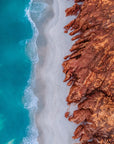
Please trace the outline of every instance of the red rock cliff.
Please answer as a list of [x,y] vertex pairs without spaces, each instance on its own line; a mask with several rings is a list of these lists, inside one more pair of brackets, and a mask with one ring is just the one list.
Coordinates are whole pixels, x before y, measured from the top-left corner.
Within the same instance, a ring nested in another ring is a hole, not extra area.
[[[66,76],[64,82],[68,81],[67,85],[71,86],[69,94],[67,98],[68,105],[74,103],[78,103],[78,109],[71,114],[68,111],[65,115],[68,119],[70,121],[80,125],[76,129],[74,133],[73,139],[80,138],[80,144],[114,144],[114,82],[114,23],[114,0],[75,0],[74,5],[71,7],[66,9],[66,16],[70,16],[73,15],[77,17],[72,20],[69,24],[65,26],[65,33],[70,32],[69,34],[71,35],[74,42],[70,50],[71,54],[65,57],[65,61],[63,63],[63,71]],[[77,2],[82,2],[81,4]]]

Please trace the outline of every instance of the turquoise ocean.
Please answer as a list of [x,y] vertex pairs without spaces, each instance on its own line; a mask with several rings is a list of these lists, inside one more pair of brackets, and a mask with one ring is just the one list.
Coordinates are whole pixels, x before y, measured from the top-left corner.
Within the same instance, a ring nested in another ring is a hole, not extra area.
[[[30,5],[33,3],[28,0],[0,0],[0,144],[36,144],[35,139],[37,140],[37,131],[32,123],[33,121],[31,117],[34,110],[34,105],[37,109],[37,98],[35,97],[31,88],[32,79],[31,76],[33,72],[34,66],[35,61],[37,61],[37,56],[33,56],[35,52],[36,45],[34,43],[38,34],[34,24],[30,17],[29,12]],[[42,7],[41,3],[37,3],[38,13],[42,12]],[[41,7],[41,12],[40,10]]]

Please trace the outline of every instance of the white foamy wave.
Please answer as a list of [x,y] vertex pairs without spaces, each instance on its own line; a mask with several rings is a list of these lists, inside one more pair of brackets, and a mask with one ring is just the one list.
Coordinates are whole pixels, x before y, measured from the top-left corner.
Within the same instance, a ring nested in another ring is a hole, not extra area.
[[38,107],[37,104],[38,106],[38,99],[35,95],[30,85],[25,91],[24,94],[24,106],[26,109],[36,111]]
[[28,132],[28,136],[25,138],[23,138],[23,144],[38,144],[38,139],[37,141],[38,134],[35,127],[37,126],[32,125],[27,128]]
[[[23,138],[22,144],[38,144],[38,139],[37,141],[38,135],[38,130],[36,126],[35,118],[35,114],[38,108],[38,99],[35,95],[32,89],[32,86],[29,86],[25,89],[24,95],[24,99],[23,102],[24,100],[24,105],[25,109],[28,109],[29,110],[30,120],[30,125],[28,126],[26,132],[27,130],[27,136]],[[32,85],[34,81],[29,80],[28,83],[28,85],[32,84],[30,85]]]
[[23,138],[22,143],[23,144],[38,144],[38,139],[37,141],[38,135],[38,130],[36,126],[35,117],[36,112],[38,108],[38,99],[35,95],[33,91],[34,79],[34,75],[35,65],[38,61],[39,60],[38,55],[36,42],[38,35],[39,34],[35,24],[32,20],[30,14],[30,8],[33,0],[31,0],[29,3],[29,7],[25,9],[26,16],[30,22],[33,30],[33,36],[31,40],[27,40],[26,43],[26,51],[32,62],[33,66],[33,71],[32,71],[30,80],[28,82],[28,86],[25,90],[24,93],[24,105],[25,109],[28,109],[30,118],[30,124],[27,129],[26,132],[27,130],[27,136]]
[[31,3],[32,5],[33,0],[31,0],[29,3],[29,7],[25,9],[25,16],[27,17],[31,24],[33,31],[34,34],[31,40],[29,40],[29,42],[27,44],[26,50],[28,54],[31,59],[31,60],[33,63],[34,64],[38,62],[39,61],[37,49],[37,43],[36,45],[37,38],[39,34],[38,30],[35,24],[31,18],[30,13]]

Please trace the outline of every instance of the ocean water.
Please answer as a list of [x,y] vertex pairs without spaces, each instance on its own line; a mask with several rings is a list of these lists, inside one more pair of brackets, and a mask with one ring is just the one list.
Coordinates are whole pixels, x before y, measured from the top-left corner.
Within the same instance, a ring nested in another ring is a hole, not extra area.
[[[30,89],[30,81],[29,83],[31,77],[33,66],[32,60],[28,54],[26,49],[34,35],[34,32],[33,27],[29,19],[26,15],[25,12],[26,13],[25,9],[29,8],[30,2],[29,4],[29,0],[0,0],[0,144],[19,144],[24,143],[22,138],[26,138],[28,135],[28,129],[31,124],[30,113],[29,109],[25,108],[24,97],[25,93],[28,94],[28,98],[32,93]],[[33,143],[29,142],[31,143],[29,144],[35,144]],[[25,143],[28,144],[30,143]]]

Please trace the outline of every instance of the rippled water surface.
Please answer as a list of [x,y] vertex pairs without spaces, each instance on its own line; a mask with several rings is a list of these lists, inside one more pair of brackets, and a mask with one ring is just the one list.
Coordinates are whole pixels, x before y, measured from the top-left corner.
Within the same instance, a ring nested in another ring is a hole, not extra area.
[[26,129],[30,122],[29,118],[29,114],[28,110],[24,108],[23,98],[24,94],[24,91],[27,85],[27,81],[29,80],[32,66],[31,62],[26,52],[26,45],[27,41],[32,38],[33,33],[30,22],[29,22],[27,17],[25,17],[25,8],[29,6],[29,1],[25,0],[0,0],[0,19],[1,17],[0,24],[0,144],[19,144],[23,141],[22,140],[26,135]]

